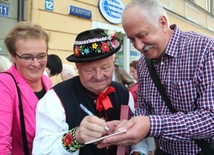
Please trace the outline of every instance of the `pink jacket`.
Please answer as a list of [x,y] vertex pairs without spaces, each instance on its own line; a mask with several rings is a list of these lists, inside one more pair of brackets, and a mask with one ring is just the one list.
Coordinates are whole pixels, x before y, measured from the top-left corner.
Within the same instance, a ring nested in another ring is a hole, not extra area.
[[[2,72],[0,75],[0,155],[7,155],[11,153],[13,155],[24,155],[20,123],[19,108],[19,104],[16,86],[11,76]],[[7,71],[13,74],[16,80],[21,91],[21,96],[23,107],[27,137],[30,153],[32,152],[32,148],[33,140],[35,136],[35,111],[38,99],[30,87],[18,72],[14,65]],[[51,80],[46,76],[42,74],[42,82],[47,92],[52,86]]]

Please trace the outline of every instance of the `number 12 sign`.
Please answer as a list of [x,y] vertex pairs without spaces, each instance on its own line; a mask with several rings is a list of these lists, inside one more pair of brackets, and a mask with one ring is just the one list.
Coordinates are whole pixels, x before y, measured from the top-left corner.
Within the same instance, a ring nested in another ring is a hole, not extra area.
[[45,10],[53,11],[54,1],[55,0],[45,0]]

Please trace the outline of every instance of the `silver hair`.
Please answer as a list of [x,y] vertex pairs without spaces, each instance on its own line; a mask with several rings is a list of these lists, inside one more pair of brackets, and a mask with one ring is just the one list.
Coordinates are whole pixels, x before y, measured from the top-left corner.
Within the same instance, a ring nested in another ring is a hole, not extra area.
[[[158,28],[159,24],[159,21],[160,17],[165,16],[168,23],[168,17],[166,12],[160,3],[155,0],[133,0],[127,4],[123,12],[122,17],[122,21],[125,22],[126,20],[126,16],[128,12],[127,12],[130,8],[134,8],[139,10],[139,14],[141,14],[147,22],[153,26],[153,27]],[[169,23],[168,24],[169,26]]]
[[5,57],[0,55],[0,72],[1,72],[5,71],[11,67],[12,63],[9,59]]

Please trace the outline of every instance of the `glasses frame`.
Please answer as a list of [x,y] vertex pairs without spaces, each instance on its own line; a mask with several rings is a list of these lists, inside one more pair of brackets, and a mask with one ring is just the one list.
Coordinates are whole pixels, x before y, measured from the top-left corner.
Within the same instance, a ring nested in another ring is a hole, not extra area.
[[28,56],[32,58],[29,60],[29,61],[24,58],[25,57],[18,55],[16,52],[15,55],[17,56],[23,61],[27,63],[32,63],[34,61],[35,57],[39,63],[40,62],[47,60],[47,52],[46,52],[44,56],[46,56],[46,57],[43,58],[45,59],[40,59],[38,58],[42,55],[34,56],[30,55]]

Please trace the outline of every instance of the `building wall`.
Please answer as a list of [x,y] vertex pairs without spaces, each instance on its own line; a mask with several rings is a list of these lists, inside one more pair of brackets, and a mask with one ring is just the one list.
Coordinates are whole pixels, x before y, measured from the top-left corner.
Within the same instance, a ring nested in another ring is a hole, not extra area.
[[171,25],[172,24],[176,23],[182,30],[187,31],[195,31],[214,37],[214,15],[211,15],[209,12],[205,11],[206,7],[206,0],[198,0],[197,3],[195,3],[189,0],[160,0],[160,1],[168,12],[168,13]]
[[[114,26],[121,27],[121,24],[115,25],[110,23],[103,18],[98,9],[98,0],[63,0],[63,4],[61,0],[54,0],[54,11],[49,11],[45,10],[44,5],[45,0],[35,1],[28,0],[31,5],[32,12],[29,14],[28,19],[35,23],[39,24],[48,31],[51,37],[49,53],[59,54],[63,60],[72,53],[72,49],[74,40],[77,34],[82,31],[92,28],[92,24],[94,21],[106,24],[110,26]],[[176,23],[182,30],[187,31],[193,30],[202,33],[209,35],[214,37],[214,24],[213,17],[208,14],[200,8],[196,8],[192,3],[186,0],[160,0],[166,9],[169,16],[170,22],[172,24]],[[92,11],[92,19],[87,19],[71,15],[68,15],[68,7],[71,5],[90,10]],[[123,0],[125,6],[130,0]],[[203,6],[202,0],[200,2],[201,6]]]
[[[8,12],[8,17],[4,17],[0,16],[0,55],[4,55],[2,56],[10,57],[7,55],[9,55],[7,51],[5,46],[4,45],[4,38],[9,30],[12,26],[12,25],[16,24],[17,20],[17,11],[18,13],[17,7],[18,3],[17,1],[9,0],[0,0],[1,7],[2,6],[4,5],[9,6],[9,4],[12,9],[9,9]],[[6,9],[2,7],[1,9]]]

